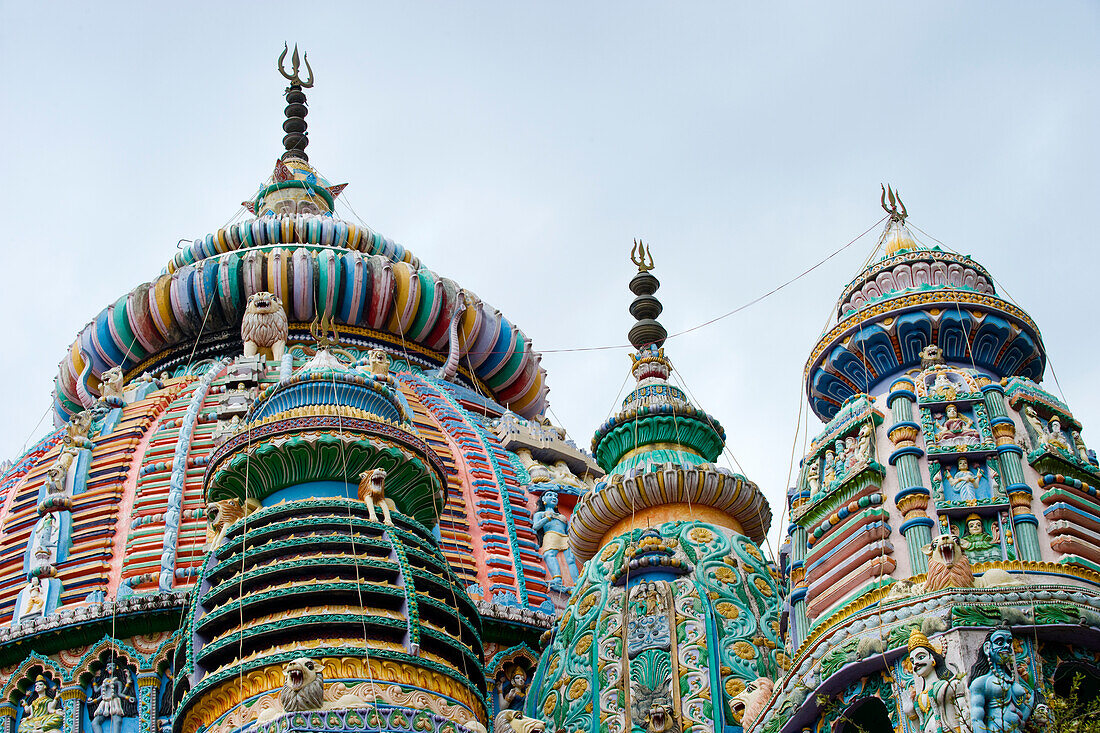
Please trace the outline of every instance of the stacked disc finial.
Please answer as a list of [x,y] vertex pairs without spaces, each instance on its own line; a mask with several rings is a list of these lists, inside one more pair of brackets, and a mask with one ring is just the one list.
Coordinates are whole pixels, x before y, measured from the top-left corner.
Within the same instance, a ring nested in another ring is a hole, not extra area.
[[662,347],[667,337],[667,331],[656,319],[662,312],[663,306],[654,294],[660,286],[659,280],[649,272],[653,269],[653,260],[648,248],[644,243],[636,240],[631,255],[632,260],[638,268],[638,272],[630,281],[629,288],[636,296],[628,310],[637,321],[627,334],[632,345],[637,349],[650,345]]
[[[305,117],[308,113],[307,99],[303,89],[313,87],[314,76],[306,54],[300,59],[296,45],[292,55],[292,70],[288,73],[284,68],[283,63],[288,51],[285,45],[278,62],[279,71],[290,83],[285,92],[287,104],[284,110],[286,118],[283,124],[284,135],[283,140],[285,151],[281,157],[282,160],[296,159],[308,162],[308,157],[305,150],[309,143]],[[300,64],[304,60],[308,76],[308,80],[302,80],[299,74]]]

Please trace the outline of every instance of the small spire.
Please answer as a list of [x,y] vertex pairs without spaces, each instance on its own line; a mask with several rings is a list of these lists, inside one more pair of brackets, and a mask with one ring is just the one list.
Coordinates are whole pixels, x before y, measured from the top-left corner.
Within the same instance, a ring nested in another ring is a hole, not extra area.
[[[286,152],[281,156],[281,160],[297,159],[308,162],[308,155],[304,152],[309,143],[305,117],[308,113],[307,99],[303,89],[312,88],[314,81],[314,76],[306,53],[300,60],[297,45],[294,49],[291,60],[292,68],[289,73],[285,70],[284,61],[289,51],[285,43],[284,50],[278,60],[278,68],[282,76],[291,83],[284,92],[287,104],[284,110],[286,118],[283,124],[284,135],[283,142]],[[302,60],[304,61],[308,76],[308,80],[302,80],[299,73]]]
[[663,310],[663,305],[654,295],[660,285],[659,280],[649,272],[654,266],[652,255],[647,245],[639,240],[634,240],[631,256],[632,261],[638,268],[638,272],[630,281],[629,288],[637,296],[630,305],[629,312],[637,321],[629,331],[628,338],[635,349],[640,349],[644,346],[651,345],[660,348],[667,338],[667,331],[656,319]]

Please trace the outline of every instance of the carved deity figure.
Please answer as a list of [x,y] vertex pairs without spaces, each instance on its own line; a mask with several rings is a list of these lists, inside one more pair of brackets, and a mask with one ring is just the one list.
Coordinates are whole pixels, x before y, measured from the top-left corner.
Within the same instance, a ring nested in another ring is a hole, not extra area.
[[968,559],[973,564],[1001,560],[1001,549],[990,533],[985,532],[981,518],[978,514],[970,514],[965,519],[966,534],[961,537],[960,542]]
[[845,470],[845,474],[849,474],[853,472],[857,466],[859,461],[859,457],[857,452],[856,437],[851,435],[844,439]]
[[33,553],[35,558],[43,564],[47,564],[52,559],[57,543],[54,514],[48,512],[40,521],[35,530],[34,535]]
[[902,706],[907,718],[917,724],[921,733],[932,733],[957,732],[961,730],[962,713],[967,707],[967,690],[961,674],[952,674],[942,654],[919,629],[914,628],[910,634],[908,644],[908,657],[914,673],[914,682],[909,691],[909,698],[902,698]]
[[556,491],[547,491],[541,496],[544,509],[535,513],[533,527],[535,531],[543,533],[540,550],[552,577],[552,581],[560,585],[564,584],[559,556],[563,556],[574,581],[578,576],[578,569],[568,542],[568,525],[564,516],[557,511],[558,495]]
[[18,733],[47,733],[51,731],[61,731],[63,722],[60,703],[57,694],[56,688],[52,687],[44,676],[39,675],[32,688],[23,699],[22,704],[24,715],[18,726]]
[[856,463],[859,465],[868,465],[872,459],[872,427],[870,423],[865,423],[861,426],[856,439],[857,443],[856,452]]
[[1055,415],[1049,422],[1049,428],[1048,445],[1058,448],[1069,453],[1074,453],[1073,449],[1071,448],[1061,427],[1060,419]]
[[957,386],[949,377],[947,371],[941,370],[936,373],[935,378],[930,391],[932,395],[948,400],[955,399],[957,392]]
[[970,469],[967,459],[960,457],[957,469],[954,474],[948,477],[948,481],[953,488],[959,501],[976,501],[981,475],[980,470],[976,473]]
[[500,694],[498,709],[522,710],[526,700],[529,682],[526,671],[517,664],[511,664],[500,676],[498,680],[498,686]]
[[826,450],[824,462],[824,478],[823,485],[828,489],[836,481],[835,458],[834,450]]
[[1078,457],[1085,463],[1089,463],[1090,461],[1087,447],[1082,438],[1079,431],[1074,430],[1072,433],[1075,451]]
[[1048,437],[1045,426],[1035,410],[1031,405],[1026,405],[1024,409],[1024,419],[1031,428],[1035,435],[1035,439],[1038,444],[1036,448],[1044,446],[1048,443]]
[[104,733],[104,722],[108,723],[107,733],[119,733],[123,718],[133,716],[136,712],[136,696],[132,674],[128,668],[119,673],[114,662],[109,662],[96,678],[92,687],[92,694],[88,700],[88,707],[92,720],[93,733]]
[[548,467],[554,482],[562,486],[571,487],[581,491],[585,489],[584,485],[573,473],[569,468],[565,461],[560,460]]
[[23,614],[23,618],[27,618],[41,615],[45,612],[46,597],[39,577],[32,577],[29,581],[26,593],[25,613]]
[[953,403],[946,406],[946,414],[941,421],[937,423],[937,440],[941,446],[961,446],[977,444],[981,442],[981,434],[975,429],[974,422],[968,416],[959,413],[957,408]]
[[818,460],[814,458],[807,469],[806,478],[806,483],[812,494],[816,494],[820,488],[820,466]]
[[1005,626],[999,626],[990,631],[985,638],[977,659],[970,672],[969,698],[972,724],[974,733],[1014,733],[1022,730],[1036,706],[1037,693],[1028,680],[1021,678],[1017,668],[1011,628]]

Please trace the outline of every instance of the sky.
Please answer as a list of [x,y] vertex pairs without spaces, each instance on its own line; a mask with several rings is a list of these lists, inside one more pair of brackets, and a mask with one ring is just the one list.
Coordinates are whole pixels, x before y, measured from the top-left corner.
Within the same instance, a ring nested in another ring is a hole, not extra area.
[[1044,384],[1083,421],[1085,442],[1100,449],[1094,213],[1100,164],[1100,5],[1093,2],[847,3],[490,2],[43,4],[0,0],[0,87],[5,135],[0,197],[8,224],[0,236],[0,311],[5,315],[6,345],[0,349],[0,456],[15,458],[44,431],[56,365],[88,319],[135,286],[156,277],[181,239],[192,240],[227,224],[270,172],[280,151],[284,81],[274,67],[285,40],[307,52],[317,80],[309,94],[310,161],[332,182],[349,182],[337,212],[406,245],[427,265],[498,307],[532,339],[549,374],[551,415],[582,447],[617,406],[629,367],[628,348],[575,351],[627,343],[631,240],[651,244],[668,331],[681,332],[741,306],[804,272],[870,228],[872,232],[775,294],[727,318],[669,340],[665,347],[684,386],[726,429],[732,459],[770,498],[778,529],[783,493],[805,444],[823,425],[806,411],[802,369],[843,288],[859,271],[877,243],[880,182],[900,190],[915,228],[982,263],[1041,328],[1050,363]]

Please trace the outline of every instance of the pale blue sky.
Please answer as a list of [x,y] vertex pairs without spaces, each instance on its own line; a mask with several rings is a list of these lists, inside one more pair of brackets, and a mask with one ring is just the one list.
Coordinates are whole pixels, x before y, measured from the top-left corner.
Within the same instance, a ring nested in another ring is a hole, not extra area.
[[[1095,3],[714,3],[325,3],[47,4],[0,1],[0,80],[7,172],[0,185],[7,225],[2,236],[0,307],[7,317],[0,455],[17,455],[47,407],[56,365],[83,324],[108,302],[160,272],[179,239],[199,237],[225,224],[269,172],[280,149],[283,81],[273,67],[285,39],[308,51],[318,82],[310,97],[311,160],[333,182],[350,182],[345,198],[368,225],[411,248],[423,261],[503,310],[543,350],[625,342],[632,237],[652,243],[670,332],[733,309],[800,271],[879,220],[878,183],[899,187],[915,225],[982,262],[1039,324],[1066,400],[1085,424],[1085,441],[1100,448],[1093,212],[1097,207],[1100,6]],[[801,368],[837,297],[875,244],[871,235],[794,286],[736,316],[669,342],[667,350],[702,406],[721,420],[745,473],[765,489],[778,516],[802,397]],[[625,351],[546,354],[553,412],[583,446],[608,414],[629,367]]]

